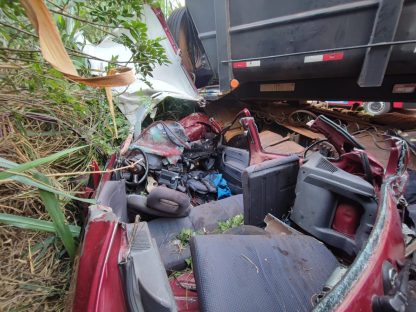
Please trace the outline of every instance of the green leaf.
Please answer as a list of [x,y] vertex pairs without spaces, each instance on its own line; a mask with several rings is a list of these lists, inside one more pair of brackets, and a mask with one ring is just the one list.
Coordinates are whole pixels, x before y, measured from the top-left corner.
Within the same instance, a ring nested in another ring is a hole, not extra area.
[[51,235],[53,236],[49,236],[49,237],[33,246],[30,246],[30,251],[32,254],[32,255],[39,251],[34,260],[36,262],[44,257],[47,252],[49,247],[54,243],[56,239],[56,235]]
[[[10,179],[20,183],[35,187],[41,190],[47,191],[67,198],[87,203],[91,204],[95,204],[97,202],[93,199],[79,198],[63,191],[55,188],[50,185],[51,184],[46,184],[41,181],[32,178],[28,176],[14,175]],[[0,157],[0,167],[8,169],[14,169],[17,164],[6,159]]]
[[[39,194],[48,213],[52,220],[57,234],[60,238],[62,242],[70,257],[73,258],[76,252],[76,245],[68,225],[67,226],[65,216],[60,207],[59,201],[53,193],[43,190],[39,190]],[[35,178],[46,184],[50,183],[47,177],[39,173],[34,173]]]
[[21,164],[18,165],[7,169],[12,169],[13,172],[0,172],[0,180],[3,180],[9,178],[14,175],[14,172],[19,173],[29,170],[46,163],[52,162],[62,157],[70,154],[81,149],[86,147],[87,146],[83,146],[79,147],[76,147],[64,150],[48,156]]
[[230,229],[244,224],[244,219],[243,214],[239,214],[227,220],[218,222],[218,228],[220,231],[222,233]]
[[[2,223],[25,229],[37,231],[56,233],[56,230],[52,222],[43,220],[40,220],[32,218],[20,216],[4,213],[0,213],[0,223]],[[73,237],[77,237],[80,235],[81,227],[73,225],[69,225],[70,232]]]

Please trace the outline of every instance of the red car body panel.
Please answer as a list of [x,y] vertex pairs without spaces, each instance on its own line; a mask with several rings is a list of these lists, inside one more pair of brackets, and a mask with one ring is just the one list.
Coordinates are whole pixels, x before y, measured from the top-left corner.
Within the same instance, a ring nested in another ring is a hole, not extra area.
[[372,311],[372,300],[377,295],[384,295],[382,276],[382,266],[385,261],[388,261],[395,266],[404,260],[405,248],[402,230],[402,223],[397,207],[400,195],[403,191],[408,179],[406,171],[409,155],[404,142],[402,141],[396,141],[393,145],[389,161],[384,178],[384,183],[381,188],[377,219],[372,232],[367,243],[358,255],[349,269],[342,279],[322,301],[318,305],[315,309],[317,311],[329,311],[329,310],[354,312],[357,311]]
[[379,238],[378,246],[374,251],[361,276],[356,282],[354,286],[342,302],[336,311],[367,311],[371,312],[372,300],[374,295],[384,295],[383,290],[383,284],[381,271],[383,263],[386,259],[390,260],[393,264],[404,259],[404,245],[403,236],[401,230],[401,222],[400,217],[396,208],[396,202],[389,194],[387,200],[387,206],[385,226]]
[[85,230],[77,272],[75,297],[73,307],[73,311],[87,311],[96,312],[103,311],[126,311],[124,293],[121,278],[118,267],[119,255],[120,249],[124,248],[124,231],[119,223],[117,218],[110,212],[103,210],[98,205],[97,208],[90,209],[88,224]]

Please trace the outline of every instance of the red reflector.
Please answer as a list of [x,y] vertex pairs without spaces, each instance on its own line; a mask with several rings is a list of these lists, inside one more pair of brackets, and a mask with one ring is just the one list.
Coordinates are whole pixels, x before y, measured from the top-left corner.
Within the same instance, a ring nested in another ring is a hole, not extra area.
[[323,61],[331,61],[342,60],[344,57],[344,52],[335,52],[337,53],[333,53],[325,54],[323,56]]
[[399,108],[399,109],[404,107],[404,103],[402,102],[393,102],[393,108]]
[[247,66],[247,62],[237,62],[233,63],[232,67],[236,69],[241,68],[246,68]]

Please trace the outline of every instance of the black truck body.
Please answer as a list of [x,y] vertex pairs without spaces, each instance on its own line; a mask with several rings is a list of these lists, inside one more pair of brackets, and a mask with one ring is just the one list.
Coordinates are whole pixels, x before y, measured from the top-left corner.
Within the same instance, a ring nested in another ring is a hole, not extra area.
[[221,0],[186,0],[186,7],[188,18],[192,22],[213,74],[210,84],[219,85],[220,92],[224,95],[233,91],[230,85],[231,79],[237,79],[241,85],[233,93],[242,99],[260,100],[265,99],[348,99],[398,101],[414,101],[416,88],[416,0]]

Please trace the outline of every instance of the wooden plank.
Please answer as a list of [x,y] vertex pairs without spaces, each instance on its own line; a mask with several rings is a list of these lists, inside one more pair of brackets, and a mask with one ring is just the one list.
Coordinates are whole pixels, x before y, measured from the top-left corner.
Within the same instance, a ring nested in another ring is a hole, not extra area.
[[288,140],[275,145],[264,148],[265,151],[270,153],[283,154],[300,154],[304,152],[304,147],[300,145],[293,141]]
[[266,148],[272,145],[278,144],[278,143],[282,141],[283,137],[280,135],[274,132],[267,130],[266,130],[259,133],[260,140],[263,148]]
[[298,127],[286,124],[282,124],[282,126],[304,136],[305,136],[311,139],[318,140],[325,139],[325,138],[322,134],[314,132],[308,129],[302,127]]

